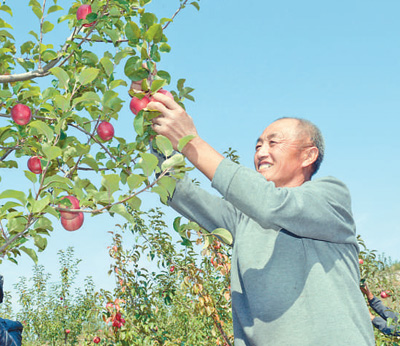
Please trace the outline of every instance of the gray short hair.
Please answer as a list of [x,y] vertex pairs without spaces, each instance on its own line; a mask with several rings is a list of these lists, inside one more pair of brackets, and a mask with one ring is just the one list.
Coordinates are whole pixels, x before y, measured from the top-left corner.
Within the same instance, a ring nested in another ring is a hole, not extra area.
[[325,151],[325,142],[321,132],[319,128],[314,124],[310,121],[306,119],[294,117],[283,117],[276,120],[287,119],[296,119],[299,123],[300,129],[299,134],[304,133],[309,138],[312,143],[318,150],[318,156],[312,167],[312,172],[311,176],[313,176],[319,169],[324,157]]

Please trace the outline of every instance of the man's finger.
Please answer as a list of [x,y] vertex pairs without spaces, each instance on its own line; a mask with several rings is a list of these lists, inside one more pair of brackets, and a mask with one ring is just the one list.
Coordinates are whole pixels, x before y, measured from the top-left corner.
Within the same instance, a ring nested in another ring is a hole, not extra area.
[[161,93],[156,93],[152,96],[153,100],[158,101],[158,103],[162,103],[164,105],[169,109],[172,110],[181,108],[181,106],[172,99],[169,97]]

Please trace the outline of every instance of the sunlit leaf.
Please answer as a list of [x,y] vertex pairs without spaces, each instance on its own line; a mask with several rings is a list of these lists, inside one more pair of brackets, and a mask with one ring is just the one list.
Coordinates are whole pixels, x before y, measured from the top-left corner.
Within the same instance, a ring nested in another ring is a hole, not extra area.
[[120,176],[117,174],[110,174],[106,175],[103,175],[102,178],[101,185],[105,187],[110,194],[111,195],[115,192],[119,190],[119,188]]
[[158,161],[157,157],[155,155],[148,153],[140,153],[141,159],[137,165],[138,167],[142,168],[143,172],[145,176],[149,176],[152,175],[156,167],[157,167]]
[[32,249],[27,248],[24,246],[20,246],[19,249],[23,251],[28,255],[29,255],[34,262],[36,265],[38,261],[38,258],[36,252]]
[[223,228],[218,228],[211,232],[211,233],[216,236],[222,241],[227,244],[230,245],[232,244],[233,240],[232,234],[227,230]]
[[11,198],[19,200],[22,204],[25,204],[26,202],[26,197],[24,193],[20,191],[12,190],[5,190],[0,193],[0,199],[5,198],[9,199]]
[[47,159],[51,161],[57,157],[62,155],[62,149],[56,146],[51,146],[50,144],[44,143],[42,146],[43,153],[44,153]]
[[155,138],[158,149],[167,157],[171,156],[171,155],[173,152],[173,147],[170,141],[167,137],[161,135],[157,135]]
[[43,23],[42,30],[43,34],[45,34],[53,30],[54,26],[55,25],[48,21],[46,21]]
[[46,136],[48,140],[52,140],[54,136],[54,133],[52,129],[44,122],[39,120],[36,120],[29,123],[29,126],[36,129],[38,132]]
[[146,178],[140,175],[134,174],[130,174],[127,179],[127,182],[130,190],[134,190],[138,188],[146,179]]
[[196,137],[195,135],[190,135],[186,136],[180,139],[178,143],[177,149],[181,152],[186,145],[189,141]]
[[83,85],[89,84],[90,83],[98,76],[99,72],[99,70],[95,68],[87,68],[80,72],[79,76],[78,77],[78,81]]
[[64,89],[65,88],[68,86],[69,79],[69,75],[63,69],[59,67],[55,67],[49,70],[59,81],[59,87]]

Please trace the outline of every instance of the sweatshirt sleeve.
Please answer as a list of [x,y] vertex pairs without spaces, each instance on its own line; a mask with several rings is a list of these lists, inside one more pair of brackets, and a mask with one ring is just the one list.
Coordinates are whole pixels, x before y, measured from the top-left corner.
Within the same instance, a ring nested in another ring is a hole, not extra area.
[[398,319],[398,315],[391,309],[383,304],[381,300],[374,296],[370,301],[369,299],[369,304],[374,311],[378,314],[384,319],[387,320],[388,318],[392,318],[395,323]]
[[268,181],[258,172],[234,163],[230,160],[224,159],[218,167],[213,179],[212,184],[233,206],[266,229],[284,229],[298,236],[320,240],[341,243],[355,243],[355,226],[351,211],[351,203],[349,191],[343,183],[332,177],[325,178],[307,182],[298,187],[286,188],[276,188],[274,183]]
[[178,181],[175,191],[172,198],[168,204],[180,214],[190,220],[196,222],[202,227],[208,231],[211,232],[217,228],[226,228],[232,235],[234,243],[235,239],[235,230],[239,214],[232,204],[218,196],[209,193],[194,184],[186,175],[183,179]]

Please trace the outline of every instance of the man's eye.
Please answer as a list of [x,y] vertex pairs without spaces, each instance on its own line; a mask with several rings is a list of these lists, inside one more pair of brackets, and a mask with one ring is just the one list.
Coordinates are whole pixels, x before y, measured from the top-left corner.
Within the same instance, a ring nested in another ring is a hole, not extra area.
[[261,148],[261,145],[257,145],[255,148],[256,152],[257,151]]
[[269,141],[269,146],[273,146],[274,145],[278,143],[275,141],[271,141],[273,140]]

